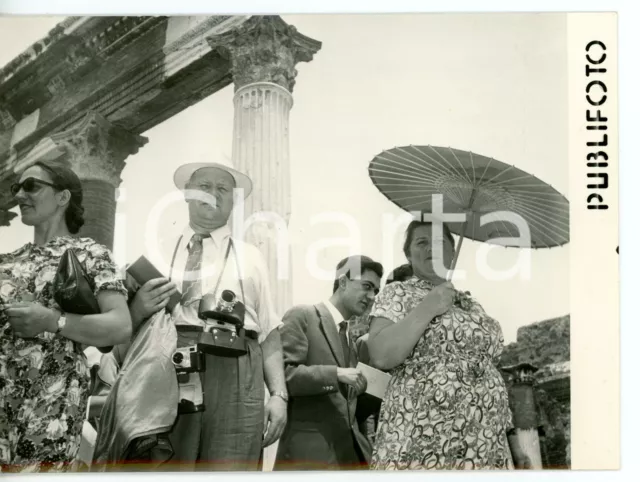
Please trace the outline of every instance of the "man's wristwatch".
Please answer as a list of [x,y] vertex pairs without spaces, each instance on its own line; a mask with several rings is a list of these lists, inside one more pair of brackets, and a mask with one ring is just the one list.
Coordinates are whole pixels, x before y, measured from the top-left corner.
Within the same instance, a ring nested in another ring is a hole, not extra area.
[[271,397],[279,397],[285,401],[285,403],[288,403],[289,399],[288,394],[284,391],[274,391],[276,392],[271,392]]
[[60,333],[64,328],[66,324],[66,318],[64,313],[60,311],[60,316],[57,322],[57,329],[55,333],[56,334],[60,334]]

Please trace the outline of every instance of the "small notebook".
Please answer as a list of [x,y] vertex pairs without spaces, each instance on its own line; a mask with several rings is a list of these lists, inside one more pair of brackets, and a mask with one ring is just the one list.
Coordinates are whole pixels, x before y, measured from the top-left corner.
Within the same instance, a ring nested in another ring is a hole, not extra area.
[[388,374],[363,363],[358,363],[356,368],[361,370],[361,371],[367,380],[367,386],[366,393],[376,397],[380,399],[384,398],[387,386],[391,378],[392,377]]
[[[140,286],[144,285],[148,280],[164,277],[156,267],[144,256],[140,256],[132,265],[128,267],[127,272]],[[178,291],[172,295],[167,305],[167,309],[170,311],[181,301],[182,294]]]

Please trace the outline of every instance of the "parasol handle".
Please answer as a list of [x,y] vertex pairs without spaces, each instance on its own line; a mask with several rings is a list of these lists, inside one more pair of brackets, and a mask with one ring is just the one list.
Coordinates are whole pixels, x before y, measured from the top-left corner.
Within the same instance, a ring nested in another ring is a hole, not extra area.
[[461,234],[460,234],[452,264],[447,275],[447,281],[450,281],[456,266],[459,255],[461,248],[463,239],[465,235],[469,217],[471,213],[472,208],[477,192],[476,186],[474,186],[470,194],[469,202],[468,207],[466,214],[465,220],[462,226]]
[[467,221],[465,221],[462,226],[461,234],[459,237],[456,247],[454,258],[452,262],[451,266],[448,272],[446,281],[451,281],[452,276],[454,272],[460,252],[462,244],[464,238],[464,234],[466,231]]

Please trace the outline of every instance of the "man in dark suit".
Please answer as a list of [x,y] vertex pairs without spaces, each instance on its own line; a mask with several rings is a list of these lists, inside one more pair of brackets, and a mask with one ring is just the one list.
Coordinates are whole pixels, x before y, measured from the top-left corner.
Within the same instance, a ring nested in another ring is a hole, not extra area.
[[368,310],[378,292],[383,271],[382,265],[365,256],[351,256],[338,263],[333,295],[327,300],[312,306],[295,306],[285,314],[281,331],[286,379],[290,400],[288,406],[288,422],[279,444],[274,470],[341,470],[367,468],[371,455],[371,444],[358,428],[355,415],[358,396],[366,390],[366,378],[356,369],[357,359],[353,340],[349,339],[348,320]]

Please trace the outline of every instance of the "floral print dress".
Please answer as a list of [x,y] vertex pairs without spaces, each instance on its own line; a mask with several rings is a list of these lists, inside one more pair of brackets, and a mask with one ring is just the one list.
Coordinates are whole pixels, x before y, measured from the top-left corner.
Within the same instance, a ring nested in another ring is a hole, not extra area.
[[28,340],[15,335],[2,309],[2,304],[23,301],[34,301],[51,308],[56,306],[52,293],[52,282],[62,255],[69,248],[73,248],[93,285],[95,294],[102,290],[114,290],[126,296],[126,290],[116,271],[116,266],[108,249],[89,238],[58,237],[41,247],[30,242],[13,253],[0,255],[0,472],[72,471],[77,468],[73,463],[79,447],[86,410],[90,377],[88,365],[80,345],[60,335],[44,333]]
[[[507,439],[507,431],[513,426],[505,384],[496,366],[503,349],[503,336],[499,324],[487,315],[475,300],[458,292],[458,302],[445,314],[434,319],[405,361],[390,372],[392,376],[382,406],[378,431],[376,436],[371,465],[371,469],[513,469],[513,463]],[[434,285],[415,276],[405,281],[388,284],[378,295],[371,312],[372,317],[384,317],[394,322],[400,321],[418,305]]]

